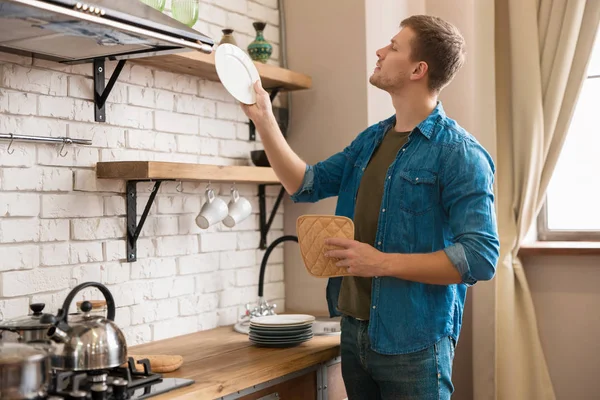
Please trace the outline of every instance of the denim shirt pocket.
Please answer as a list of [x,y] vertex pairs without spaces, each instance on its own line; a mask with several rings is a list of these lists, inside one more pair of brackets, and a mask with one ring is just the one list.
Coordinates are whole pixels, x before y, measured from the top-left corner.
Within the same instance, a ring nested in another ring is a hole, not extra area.
[[399,175],[401,179],[398,180],[399,184],[399,190],[400,194],[398,198],[400,209],[414,215],[418,215],[423,214],[431,210],[438,202],[438,178],[437,174],[429,170],[423,169],[400,170]]

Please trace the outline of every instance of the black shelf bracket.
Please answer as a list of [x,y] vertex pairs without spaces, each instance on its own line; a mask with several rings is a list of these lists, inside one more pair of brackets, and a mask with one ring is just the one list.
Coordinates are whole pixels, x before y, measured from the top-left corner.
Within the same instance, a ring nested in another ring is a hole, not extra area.
[[127,181],[126,186],[126,206],[127,228],[126,241],[127,239],[127,249],[126,258],[128,262],[133,262],[137,261],[137,249],[136,244],[149,212],[162,182],[162,180],[155,181],[155,183],[153,187],[147,203],[141,216],[139,223],[137,221],[137,183],[140,181]]
[[[256,128],[252,120],[250,120],[249,125],[249,141],[255,141],[256,139]],[[273,88],[270,93],[270,99],[272,103],[278,94],[280,92],[281,88],[277,87],[278,88]]]
[[[144,181],[128,180],[126,183],[126,222],[127,226],[126,241],[126,258],[127,262],[133,262],[137,261],[137,241],[145,223],[151,207],[154,202],[162,182],[167,181],[171,181],[171,179],[164,179],[162,180],[151,180],[154,184],[148,200],[145,206],[139,221],[137,221],[137,183]],[[267,236],[282,200],[285,193],[284,187],[281,188],[267,221],[266,198],[266,186],[269,184],[259,184],[259,217],[261,237],[259,247],[262,251],[267,248]]]
[[267,235],[269,231],[277,211],[282,200],[285,192],[285,188],[281,187],[279,194],[274,204],[268,221],[266,217],[267,214],[266,209],[266,184],[259,184],[259,217],[261,238],[259,248],[264,251],[267,247]]
[[105,86],[105,63],[104,59],[94,59],[93,64],[94,92],[95,114],[95,122],[105,122],[106,120],[105,108],[104,108],[106,101],[118,78],[125,64],[126,60],[120,60],[117,65],[107,84]]

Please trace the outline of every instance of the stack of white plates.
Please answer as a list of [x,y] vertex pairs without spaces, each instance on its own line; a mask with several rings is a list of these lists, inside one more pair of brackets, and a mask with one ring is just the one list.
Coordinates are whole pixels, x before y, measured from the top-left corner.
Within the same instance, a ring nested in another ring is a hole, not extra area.
[[283,314],[281,315],[276,315],[257,317],[250,319],[249,339],[252,343],[258,346],[271,347],[291,347],[307,341],[313,337],[312,326],[315,317],[310,315],[298,314]]

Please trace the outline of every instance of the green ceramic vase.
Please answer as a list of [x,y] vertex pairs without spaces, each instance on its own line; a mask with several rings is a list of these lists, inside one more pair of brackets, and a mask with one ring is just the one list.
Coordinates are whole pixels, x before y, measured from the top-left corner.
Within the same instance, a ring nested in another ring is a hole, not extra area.
[[254,22],[253,25],[256,31],[256,37],[254,41],[250,43],[247,49],[250,56],[252,60],[264,63],[269,59],[272,53],[273,49],[271,44],[264,39],[263,32],[266,26],[266,22]]

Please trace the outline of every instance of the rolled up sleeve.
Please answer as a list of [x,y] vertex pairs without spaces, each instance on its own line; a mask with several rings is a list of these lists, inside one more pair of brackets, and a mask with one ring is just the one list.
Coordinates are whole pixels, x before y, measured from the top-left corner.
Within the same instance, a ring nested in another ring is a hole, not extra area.
[[301,185],[296,192],[291,195],[291,201],[298,202],[307,201],[313,191],[314,183],[314,166],[307,164],[306,167],[304,177]]
[[448,217],[452,234],[452,243],[443,250],[460,274],[464,284],[470,286],[481,280],[489,280],[494,277],[499,256],[499,241],[498,237],[496,215],[494,207],[494,166],[493,161],[487,152],[476,142],[466,139],[452,150],[445,164],[444,171],[441,175],[441,189],[443,206]]

